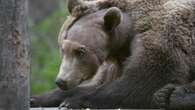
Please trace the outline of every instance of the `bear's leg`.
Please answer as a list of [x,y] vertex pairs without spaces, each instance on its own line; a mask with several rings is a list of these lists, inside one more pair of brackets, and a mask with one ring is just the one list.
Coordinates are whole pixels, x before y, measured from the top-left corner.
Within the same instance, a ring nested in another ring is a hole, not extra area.
[[55,89],[47,93],[40,95],[32,96],[30,100],[30,106],[33,107],[58,107],[63,100],[65,99],[65,95],[64,91],[61,90],[57,88],[58,89]]
[[[128,89],[126,90],[122,90],[120,89],[123,88],[128,85],[124,84],[126,83],[119,83],[123,80],[119,80],[115,82],[118,82],[117,87],[114,87],[116,83],[110,85],[106,85],[101,87],[97,89],[90,89],[82,90],[86,92],[81,93],[83,94],[76,95],[72,97],[66,98],[62,104],[61,103],[61,107],[71,108],[75,109],[88,108],[94,109],[92,108],[101,108],[108,109],[115,108],[119,108],[117,104],[128,94]],[[117,93],[112,93],[114,91]],[[121,87],[121,88],[117,88],[120,87]],[[119,84],[121,85],[118,85]]]

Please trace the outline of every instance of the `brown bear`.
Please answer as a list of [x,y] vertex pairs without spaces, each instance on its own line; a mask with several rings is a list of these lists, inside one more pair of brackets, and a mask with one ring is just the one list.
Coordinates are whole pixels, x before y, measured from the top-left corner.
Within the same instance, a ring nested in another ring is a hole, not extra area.
[[[64,98],[65,96],[62,90],[69,90],[76,87],[84,88],[89,87],[95,89],[102,85],[106,85],[121,76],[120,70],[122,70],[124,60],[130,55],[129,48],[129,44],[132,39],[133,31],[131,31],[132,27],[131,21],[128,15],[121,16],[121,11],[117,8],[112,8],[109,10],[105,10],[85,16],[79,16],[73,17],[76,15],[69,17],[62,27],[59,36],[59,44],[62,57],[62,62],[56,79],[56,83],[61,90],[57,89],[49,93],[39,96],[33,96],[31,99],[31,106],[57,106],[61,103],[61,99],[58,97]],[[69,2],[69,7],[71,7],[72,2]],[[69,8],[71,13],[72,8]],[[109,18],[113,16],[112,20]],[[117,52],[120,51],[120,53]]]
[[[194,36],[195,22],[194,23],[195,15],[194,11],[195,9],[195,0],[131,0],[133,1],[126,0],[100,0],[101,3],[94,5],[92,5],[97,7],[90,10],[97,9],[100,4],[100,9],[95,11],[101,11],[102,7],[104,9],[108,9],[113,6],[117,6],[122,12],[127,13],[133,17],[134,21],[134,27],[136,35],[135,34],[134,39],[131,43],[133,48],[131,48],[131,54],[129,58],[126,62],[126,65],[123,71],[121,78],[115,81],[108,85],[106,85],[97,90],[89,94],[85,94],[72,97],[66,98],[64,103],[62,103],[68,107],[75,108],[85,107],[94,108],[154,108],[158,107],[152,101],[153,94],[159,89],[165,85],[170,83],[180,85],[187,84],[194,80],[194,68],[195,62],[194,58],[195,54],[194,42],[195,42]],[[128,11],[124,11],[125,9],[126,7]],[[91,15],[91,12],[87,13]],[[90,8],[92,6],[87,6]]]
[[[160,107],[153,101],[153,94],[164,86],[171,83],[171,84],[182,85],[188,84],[194,80],[195,54],[195,41],[194,37],[195,21],[194,23],[195,15],[194,11],[195,9],[195,0],[121,0],[101,0],[85,2],[78,0],[70,0],[69,9],[72,15],[80,17],[84,19],[95,14],[97,18],[100,17],[105,18],[101,21],[100,19],[99,24],[103,26],[100,28],[101,32],[107,32],[108,35],[113,36],[112,33],[120,35],[118,39],[122,38],[126,35],[119,33],[126,30],[126,28],[118,28],[114,25],[110,26],[116,18],[115,15],[120,16],[124,19],[127,15],[129,19],[122,25],[129,25],[128,23],[133,21],[133,28],[135,31],[134,39],[129,41],[131,45],[129,58],[124,63],[124,67],[120,78],[106,85],[104,85],[94,90],[90,87],[77,87],[65,93],[62,95],[72,94],[64,100],[61,106],[64,106],[72,108],[127,108],[156,108]],[[105,19],[112,23],[104,23]],[[77,22],[82,21],[82,19],[77,19]],[[110,48],[116,48],[113,44]],[[106,17],[104,16],[108,14],[111,16]],[[122,52],[118,49],[118,53]],[[103,13],[110,12],[106,14],[101,14]],[[79,25],[84,25],[83,22]],[[109,31],[106,29],[112,29]],[[121,31],[115,31],[119,29]],[[62,94],[56,94],[59,96]]]

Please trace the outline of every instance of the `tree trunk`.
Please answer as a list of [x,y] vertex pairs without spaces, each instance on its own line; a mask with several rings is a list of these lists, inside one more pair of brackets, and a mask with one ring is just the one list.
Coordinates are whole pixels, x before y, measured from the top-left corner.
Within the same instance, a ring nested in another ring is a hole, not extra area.
[[0,0],[0,110],[28,110],[29,108],[29,86],[28,88],[29,79],[28,79],[30,67],[29,54],[29,40],[27,36],[27,1],[29,0]]

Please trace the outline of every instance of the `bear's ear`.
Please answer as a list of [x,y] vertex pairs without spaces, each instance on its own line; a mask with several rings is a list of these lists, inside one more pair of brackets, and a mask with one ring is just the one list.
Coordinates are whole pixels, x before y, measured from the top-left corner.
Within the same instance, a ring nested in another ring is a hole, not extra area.
[[68,0],[68,10],[71,14],[72,12],[73,11],[75,7],[84,5],[83,1],[81,0]]
[[120,9],[116,7],[111,7],[113,8],[108,9],[104,16],[104,25],[106,30],[111,31],[117,27],[121,22],[122,13]]

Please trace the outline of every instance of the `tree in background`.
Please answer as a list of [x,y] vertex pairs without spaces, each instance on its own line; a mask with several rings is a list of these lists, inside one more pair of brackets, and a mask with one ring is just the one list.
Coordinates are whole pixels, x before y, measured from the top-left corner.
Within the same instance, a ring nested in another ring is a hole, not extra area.
[[33,23],[34,24],[36,24],[40,22],[45,19],[45,18],[49,16],[58,8],[58,4],[59,0],[29,0],[29,16]]
[[27,110],[29,107],[29,103],[28,105],[29,100],[28,77],[30,69],[29,52],[28,48],[29,46],[29,40],[27,36],[27,1],[29,0],[0,0],[0,110]]

